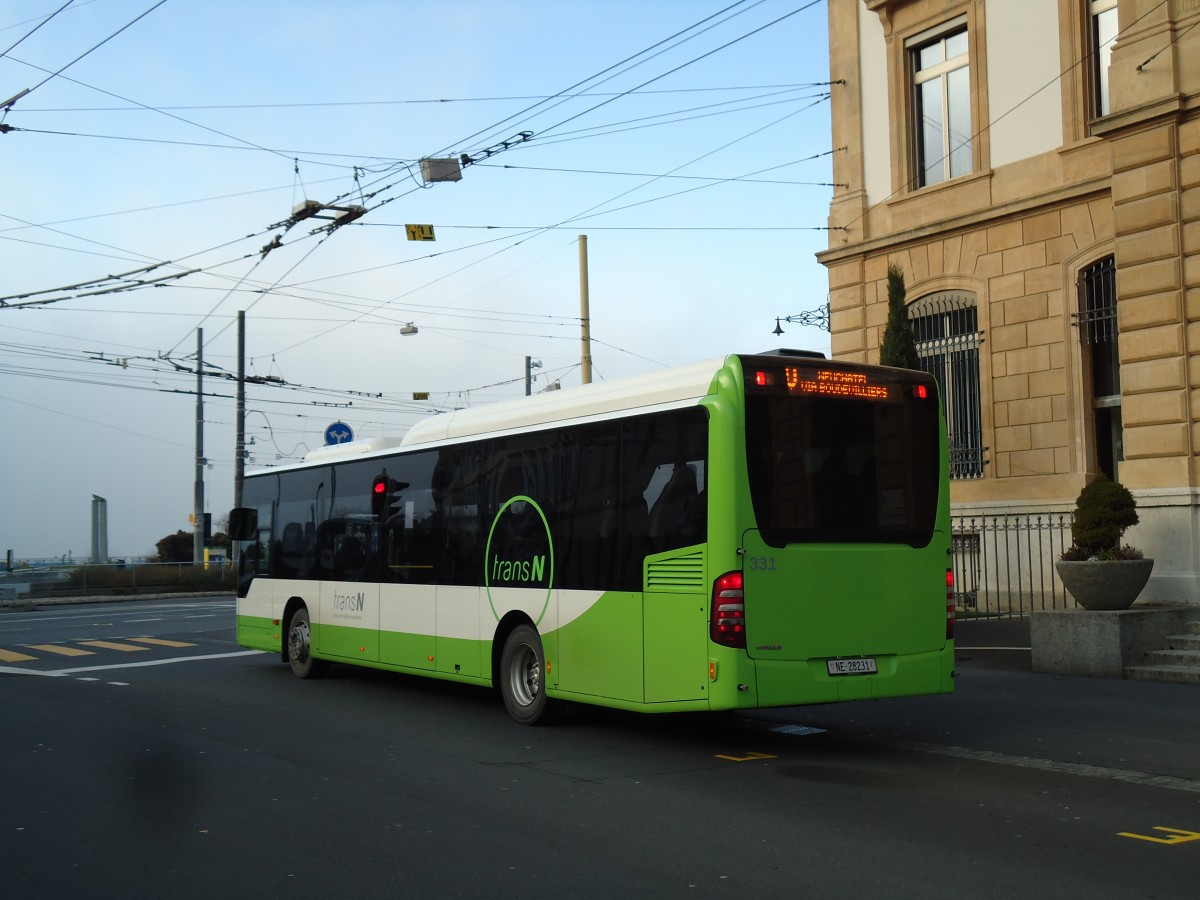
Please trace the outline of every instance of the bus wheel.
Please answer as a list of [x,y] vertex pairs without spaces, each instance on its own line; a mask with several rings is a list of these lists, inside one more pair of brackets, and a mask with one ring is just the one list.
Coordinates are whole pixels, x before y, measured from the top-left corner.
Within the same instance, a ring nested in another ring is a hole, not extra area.
[[293,615],[290,622],[287,635],[288,660],[293,674],[301,678],[311,678],[319,674],[321,667],[321,661],[314,659],[311,652],[311,631],[308,610],[301,606]]
[[544,682],[545,660],[543,648],[537,631],[529,625],[520,625],[511,632],[505,643],[501,658],[499,677],[501,694],[509,714],[520,724],[533,725],[545,720],[548,708]]

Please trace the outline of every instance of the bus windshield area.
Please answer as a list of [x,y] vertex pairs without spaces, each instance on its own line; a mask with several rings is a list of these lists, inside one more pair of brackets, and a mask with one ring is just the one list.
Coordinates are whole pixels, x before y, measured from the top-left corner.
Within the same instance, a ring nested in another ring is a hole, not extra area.
[[936,385],[921,373],[840,367],[820,362],[766,360],[744,359],[746,386],[746,452],[751,495],[757,523],[765,541],[774,546],[803,542],[872,543],[904,543],[916,547],[926,546],[932,538],[938,503],[939,413]]

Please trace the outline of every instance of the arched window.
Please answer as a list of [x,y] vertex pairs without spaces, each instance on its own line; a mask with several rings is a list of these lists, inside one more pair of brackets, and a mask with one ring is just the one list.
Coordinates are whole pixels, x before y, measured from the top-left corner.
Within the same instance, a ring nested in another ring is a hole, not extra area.
[[1117,479],[1117,465],[1123,458],[1119,354],[1117,324],[1115,258],[1108,256],[1082,269],[1077,280],[1079,309],[1073,314],[1083,350],[1084,382],[1090,396],[1089,426],[1092,433],[1096,467],[1113,480]]
[[908,311],[913,328],[921,368],[936,378],[942,398],[947,423],[951,479],[981,478],[983,474],[984,454],[980,394],[978,313],[975,294],[963,291],[947,291],[924,296],[910,304]]

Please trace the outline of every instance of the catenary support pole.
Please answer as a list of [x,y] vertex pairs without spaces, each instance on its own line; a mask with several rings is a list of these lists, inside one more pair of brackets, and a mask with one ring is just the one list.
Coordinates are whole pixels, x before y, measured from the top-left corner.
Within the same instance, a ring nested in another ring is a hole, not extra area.
[[[237,321],[238,362],[237,383],[235,461],[234,508],[240,508],[242,504],[242,496],[245,466],[245,310],[239,310]],[[233,547],[232,561],[236,569],[238,562],[238,552],[239,542],[231,542]]]
[[587,249],[587,235],[579,235],[579,246],[580,284],[581,314],[581,340],[582,344],[581,363],[581,379],[583,384],[589,384],[592,380],[592,360],[590,346],[590,328],[588,262]]
[[195,427],[196,431],[195,444],[196,450],[194,496],[194,519],[193,564],[199,566],[203,564],[204,550],[204,489],[203,476],[205,462],[203,444],[203,328],[197,328],[196,378],[196,416]]

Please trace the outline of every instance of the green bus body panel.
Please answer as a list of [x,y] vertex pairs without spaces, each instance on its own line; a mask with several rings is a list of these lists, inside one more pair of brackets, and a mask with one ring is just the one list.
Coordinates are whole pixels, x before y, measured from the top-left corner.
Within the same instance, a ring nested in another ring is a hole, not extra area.
[[311,626],[314,656],[321,658],[331,658],[354,662],[379,662],[378,648],[379,640],[379,632],[371,629],[345,626],[313,624]]
[[603,697],[640,704],[643,700],[642,656],[643,650],[643,626],[640,594],[628,592],[606,592],[593,606],[567,625],[542,636],[545,651],[550,667],[547,684],[551,695],[560,692],[591,698]]
[[648,703],[706,699],[708,686],[708,583],[706,571],[706,545],[700,545],[648,556],[645,560],[643,580],[646,590],[643,596],[644,652],[643,656],[644,700]]
[[281,641],[279,629],[270,618],[239,615],[236,621],[236,638],[238,645],[246,648],[281,653]]
[[751,658],[774,661],[801,661],[839,657],[922,654],[942,650],[945,644],[946,589],[944,571],[949,558],[937,540],[925,549],[886,544],[792,544],[782,548],[769,547],[753,529],[744,536],[747,649]]
[[708,672],[708,637],[707,600],[704,595],[646,592],[644,596],[645,646],[644,659],[644,699],[646,703],[686,700],[698,700],[707,698]]
[[455,675],[491,678],[490,663],[490,642],[439,636],[436,640],[436,669],[440,672]]
[[431,670],[435,668],[436,652],[436,638],[431,635],[413,634],[385,631],[379,635],[379,661],[386,664],[401,666],[407,669]]

